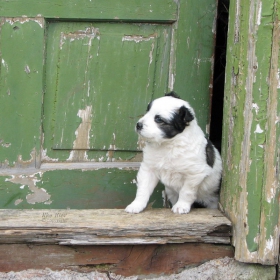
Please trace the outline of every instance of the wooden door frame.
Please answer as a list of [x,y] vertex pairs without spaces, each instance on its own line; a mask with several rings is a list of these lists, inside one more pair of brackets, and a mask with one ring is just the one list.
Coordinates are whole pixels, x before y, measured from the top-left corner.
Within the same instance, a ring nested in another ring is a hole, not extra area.
[[221,202],[226,213],[233,223],[233,244],[235,248],[235,258],[240,261],[273,265],[278,263],[279,245],[279,155],[280,151],[279,124],[279,46],[280,36],[279,13],[279,1],[270,0],[264,1],[254,1],[235,0],[230,1],[226,77],[224,103],[223,135],[222,152],[224,167],[223,182],[221,196]]

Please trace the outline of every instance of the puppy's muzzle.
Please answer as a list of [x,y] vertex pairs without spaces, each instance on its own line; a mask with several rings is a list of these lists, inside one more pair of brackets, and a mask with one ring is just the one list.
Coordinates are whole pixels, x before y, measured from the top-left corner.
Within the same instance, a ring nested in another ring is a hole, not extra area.
[[141,131],[143,127],[143,123],[139,122],[136,124],[136,129],[137,131]]

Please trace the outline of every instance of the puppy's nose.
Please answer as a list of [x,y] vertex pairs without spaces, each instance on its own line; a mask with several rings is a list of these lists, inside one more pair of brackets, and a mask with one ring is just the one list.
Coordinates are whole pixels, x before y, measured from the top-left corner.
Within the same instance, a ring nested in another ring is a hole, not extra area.
[[140,122],[139,121],[136,125],[136,129],[139,130],[141,130],[143,128],[143,124]]

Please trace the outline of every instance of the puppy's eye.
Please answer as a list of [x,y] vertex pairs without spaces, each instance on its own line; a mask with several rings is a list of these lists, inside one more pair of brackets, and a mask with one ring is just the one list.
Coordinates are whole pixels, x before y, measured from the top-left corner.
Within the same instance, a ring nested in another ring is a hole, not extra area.
[[156,123],[162,123],[165,121],[158,115],[156,115],[154,120],[155,120]]

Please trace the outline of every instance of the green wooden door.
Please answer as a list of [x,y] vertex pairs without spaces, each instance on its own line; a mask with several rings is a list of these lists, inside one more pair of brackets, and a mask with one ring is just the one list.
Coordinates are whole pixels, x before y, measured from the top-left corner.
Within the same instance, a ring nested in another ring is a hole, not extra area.
[[[0,84],[0,208],[123,208],[133,199],[136,191],[135,178],[141,159],[141,146],[134,131],[134,126],[139,117],[144,113],[150,100],[161,96],[169,90],[174,90],[193,105],[202,128],[207,132],[209,117],[216,5],[216,0],[184,1],[155,0],[151,1],[89,1],[83,0],[37,1],[33,0],[23,1],[16,0],[0,3],[0,45],[1,61]],[[151,199],[156,207],[162,207],[161,190],[160,186]]]

